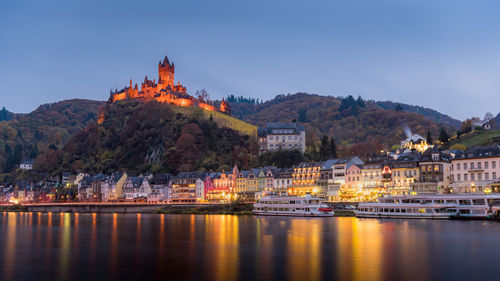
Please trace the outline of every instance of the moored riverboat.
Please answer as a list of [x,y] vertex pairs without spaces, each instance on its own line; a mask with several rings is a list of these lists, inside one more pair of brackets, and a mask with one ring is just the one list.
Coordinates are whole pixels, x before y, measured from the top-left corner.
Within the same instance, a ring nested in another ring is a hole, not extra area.
[[425,218],[448,219],[452,218],[471,219],[477,219],[494,218],[500,216],[500,195],[473,195],[453,194],[451,195],[435,195],[397,196],[381,197],[378,202],[364,203],[360,203],[355,213],[357,217],[366,218]]
[[266,196],[259,199],[255,202],[253,211],[256,215],[279,216],[301,216],[324,217],[330,217],[334,215],[333,210],[323,203],[321,199],[311,197],[309,194],[303,197],[291,196]]

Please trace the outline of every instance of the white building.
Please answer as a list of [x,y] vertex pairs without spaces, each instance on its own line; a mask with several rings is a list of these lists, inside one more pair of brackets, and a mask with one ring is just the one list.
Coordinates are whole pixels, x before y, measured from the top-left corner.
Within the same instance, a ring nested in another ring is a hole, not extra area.
[[299,123],[267,123],[265,128],[258,128],[258,137],[260,149],[259,148],[259,153],[267,151],[290,150],[298,150],[304,153],[306,148],[305,143],[306,139],[305,128],[297,124]]
[[27,170],[31,170],[33,169],[33,165],[34,161],[33,159],[27,159],[23,161],[22,162],[20,165],[20,169]]
[[467,150],[461,157],[452,159],[451,162],[451,182],[450,186],[455,193],[479,193],[500,192],[500,146],[496,145],[491,145],[489,146],[475,147]]

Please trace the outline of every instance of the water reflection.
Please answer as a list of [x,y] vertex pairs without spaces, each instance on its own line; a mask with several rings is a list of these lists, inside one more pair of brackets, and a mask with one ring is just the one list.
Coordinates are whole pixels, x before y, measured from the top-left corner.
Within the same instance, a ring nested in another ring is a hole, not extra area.
[[7,219],[7,235],[5,242],[6,243],[5,248],[5,252],[4,257],[5,263],[3,273],[4,271],[4,280],[15,280],[14,273],[14,269],[16,258],[16,247],[17,217],[17,213],[8,213],[7,217],[4,215],[3,217]]
[[59,251],[58,272],[58,280],[67,280],[68,278],[69,265],[71,254],[71,244],[70,246],[71,238],[71,218],[69,213],[60,213],[60,235],[59,233],[60,241]]
[[[475,279],[474,272],[482,272],[493,281],[500,271],[493,262],[497,255],[496,250],[500,245],[497,235],[500,231],[500,224],[477,222],[405,220],[378,220],[347,218],[286,218],[268,217],[203,215],[168,215],[37,213],[6,213],[0,216],[0,240],[3,246],[0,256],[0,280],[123,280],[133,278],[164,280],[208,279],[215,280],[417,280]],[[453,271],[442,269],[454,267]]]

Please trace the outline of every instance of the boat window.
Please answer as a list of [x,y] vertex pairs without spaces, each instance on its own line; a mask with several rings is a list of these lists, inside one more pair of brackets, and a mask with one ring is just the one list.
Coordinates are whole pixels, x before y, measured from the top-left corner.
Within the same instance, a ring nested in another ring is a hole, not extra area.
[[468,209],[462,209],[458,211],[460,212],[458,213],[463,214],[470,214],[470,210]]
[[426,209],[426,213],[433,213],[433,210],[431,209]]
[[444,202],[444,200],[434,200],[435,204],[443,204]]
[[470,200],[459,200],[459,204],[462,205],[471,205],[470,202]]
[[401,213],[406,213],[408,211],[405,209],[401,209]]
[[473,201],[473,205],[485,205],[485,200],[483,199],[474,199]]
[[426,209],[419,209],[419,213],[425,213]]

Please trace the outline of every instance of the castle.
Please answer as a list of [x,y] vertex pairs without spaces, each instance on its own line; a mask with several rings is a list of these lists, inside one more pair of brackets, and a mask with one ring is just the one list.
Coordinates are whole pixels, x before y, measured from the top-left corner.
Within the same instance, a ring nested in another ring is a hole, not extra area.
[[110,95],[109,102],[112,103],[122,100],[127,100],[132,99],[147,102],[153,100],[164,103],[172,104],[183,107],[196,106],[209,111],[219,111],[231,115],[230,105],[223,99],[217,107],[213,102],[208,100],[208,96],[202,95],[196,98],[186,93],[186,87],[177,82],[177,85],[174,84],[174,79],[175,67],[174,62],[171,63],[166,55],[164,60],[158,63],[158,68],[159,76],[158,81],[152,81],[146,76],[139,89],[137,83],[133,86],[131,79],[129,86],[121,90],[111,90]]

